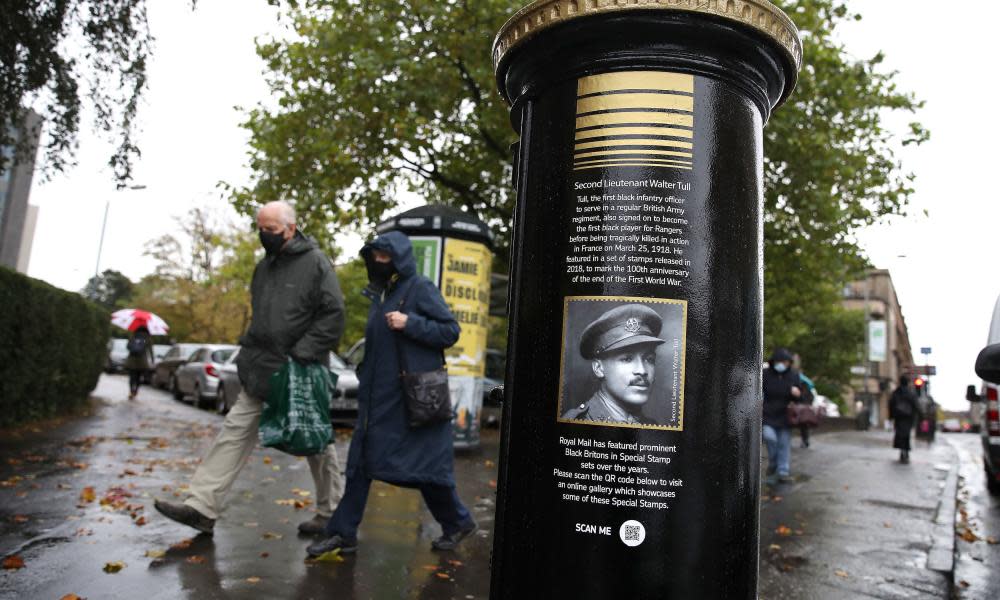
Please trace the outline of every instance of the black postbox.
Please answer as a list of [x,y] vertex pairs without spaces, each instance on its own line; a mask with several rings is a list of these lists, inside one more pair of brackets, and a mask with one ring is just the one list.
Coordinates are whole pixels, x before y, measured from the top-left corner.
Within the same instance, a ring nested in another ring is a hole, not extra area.
[[516,13],[501,30],[493,47],[499,90],[511,106],[511,122],[520,137],[515,152],[514,184],[517,189],[510,294],[510,324],[491,590],[492,598],[752,598],[756,596],[759,534],[762,332],[762,129],[771,111],[791,94],[801,60],[801,44],[794,23],[767,0],[538,0]]

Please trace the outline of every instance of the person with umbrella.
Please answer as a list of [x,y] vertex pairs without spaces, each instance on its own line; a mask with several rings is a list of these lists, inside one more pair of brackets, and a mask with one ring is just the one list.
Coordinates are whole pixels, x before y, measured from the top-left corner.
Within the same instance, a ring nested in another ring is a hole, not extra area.
[[136,309],[123,309],[112,314],[112,323],[131,332],[129,340],[127,344],[128,356],[125,363],[125,367],[129,374],[129,400],[135,399],[144,374],[152,369],[154,360],[151,335],[154,333],[158,335],[164,335],[168,332],[169,328],[161,318],[149,312]]

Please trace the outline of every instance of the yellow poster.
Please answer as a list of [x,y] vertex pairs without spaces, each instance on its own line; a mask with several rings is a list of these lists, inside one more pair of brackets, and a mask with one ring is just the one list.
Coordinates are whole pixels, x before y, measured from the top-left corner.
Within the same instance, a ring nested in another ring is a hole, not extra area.
[[485,353],[487,341],[490,287],[491,252],[485,244],[450,238],[445,239],[441,285],[444,298],[461,327],[461,334],[457,343],[446,351],[449,375],[483,377],[485,369]]

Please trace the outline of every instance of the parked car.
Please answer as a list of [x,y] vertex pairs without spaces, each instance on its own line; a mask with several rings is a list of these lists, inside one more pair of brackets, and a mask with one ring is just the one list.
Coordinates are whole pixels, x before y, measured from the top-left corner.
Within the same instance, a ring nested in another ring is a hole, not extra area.
[[116,373],[124,370],[124,364],[129,354],[127,347],[128,339],[114,338],[108,341],[108,354],[105,367],[105,371],[109,373]]
[[490,394],[493,389],[504,384],[504,380],[506,363],[506,353],[502,351],[494,349],[486,349],[486,356],[485,375],[483,383],[483,399],[484,405],[491,404],[497,404],[490,399]]
[[202,345],[189,356],[186,362],[178,367],[174,375],[171,391],[178,400],[183,400],[186,396],[190,396],[194,405],[200,407],[211,405],[216,401],[221,367],[235,350],[238,346],[230,345]]
[[331,395],[330,412],[332,421],[352,424],[356,421],[358,409],[358,392],[359,382],[355,368],[349,365],[335,353],[330,352],[330,369],[337,377],[337,383]]
[[[337,377],[337,383],[331,393],[330,406],[330,415],[332,420],[339,423],[353,424],[356,420],[358,407],[358,379],[354,369],[345,363],[342,358],[331,352],[330,359],[330,369]],[[221,414],[227,413],[235,403],[241,390],[241,386],[235,362],[239,352],[238,347],[222,365],[219,370],[220,374],[216,402],[216,410]]]
[[222,365],[219,370],[219,382],[216,397],[215,408],[218,413],[226,415],[236,402],[242,387],[237,371],[236,360],[241,349],[236,348]]
[[981,436],[983,448],[983,461],[988,490],[992,493],[1000,496],[1000,298],[997,299],[988,336],[988,346],[982,350],[977,358],[975,366],[977,375],[983,379],[979,393],[975,385],[969,385],[967,391],[967,399],[973,403],[972,411],[977,413],[974,420],[980,424]]
[[941,425],[941,430],[944,432],[952,432],[957,433],[963,431],[962,423],[959,419],[955,418],[950,418],[944,420]]
[[197,344],[182,343],[172,345],[163,357],[156,362],[152,379],[152,384],[163,389],[172,389],[172,383],[174,374],[177,368],[187,360],[187,358],[200,346]]

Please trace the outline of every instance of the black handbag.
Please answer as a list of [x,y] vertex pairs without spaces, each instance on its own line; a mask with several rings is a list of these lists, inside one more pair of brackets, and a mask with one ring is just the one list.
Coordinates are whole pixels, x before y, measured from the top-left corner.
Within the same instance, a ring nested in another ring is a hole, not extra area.
[[[404,361],[401,347],[403,334],[399,334],[396,345],[407,423],[410,428],[419,428],[435,424],[451,421],[453,417],[446,365],[443,352],[441,353],[442,367],[434,370],[422,372],[409,372]],[[406,300],[405,295],[399,306],[400,313]]]

